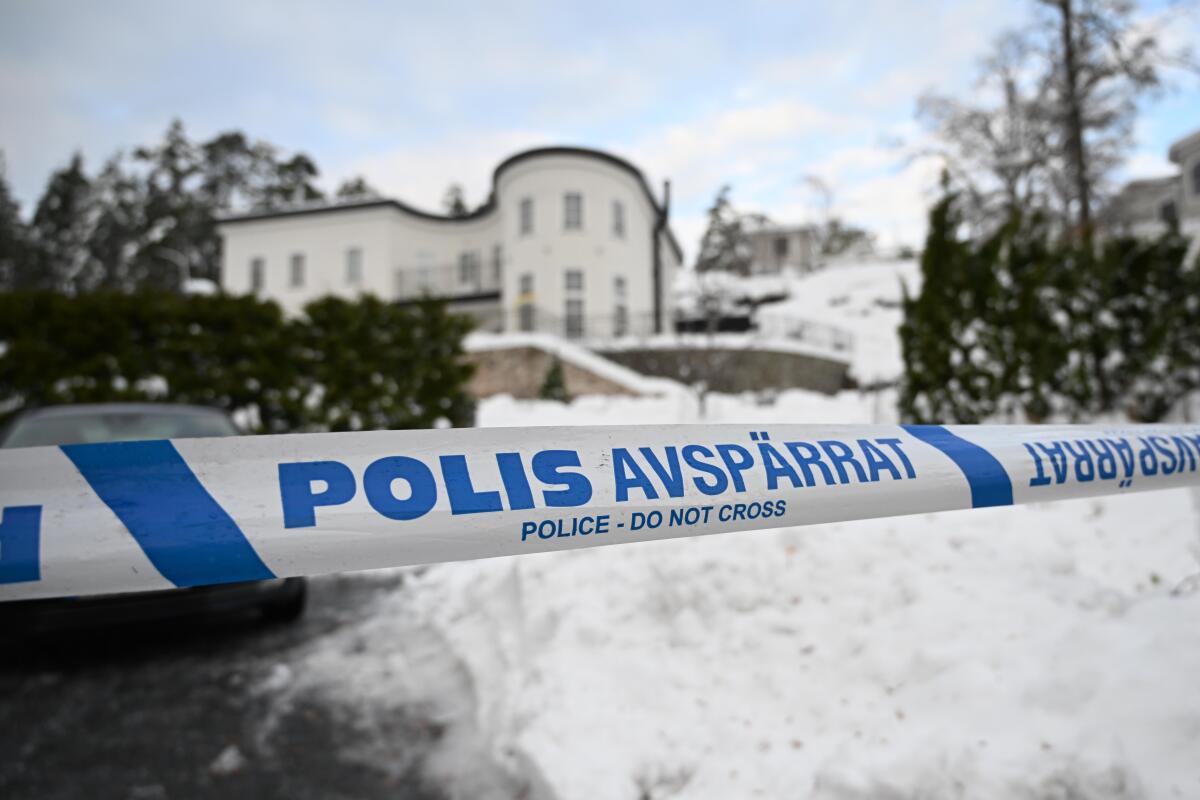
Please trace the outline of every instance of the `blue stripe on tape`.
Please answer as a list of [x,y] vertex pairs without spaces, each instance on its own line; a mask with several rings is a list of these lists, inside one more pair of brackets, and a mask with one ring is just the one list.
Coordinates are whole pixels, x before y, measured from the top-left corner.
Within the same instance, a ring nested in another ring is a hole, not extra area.
[[40,580],[39,543],[42,506],[13,506],[0,509],[0,584],[24,582],[34,582]]
[[1013,505],[1013,493],[1011,479],[1000,462],[987,450],[954,434],[944,427],[933,425],[903,425],[904,429],[913,436],[936,448],[954,461],[966,477],[971,490],[972,506],[976,508],[1009,505]]
[[73,445],[60,447],[106,505],[117,515],[161,574],[178,587],[267,579],[275,577],[261,560],[235,522],[209,494],[169,440]]

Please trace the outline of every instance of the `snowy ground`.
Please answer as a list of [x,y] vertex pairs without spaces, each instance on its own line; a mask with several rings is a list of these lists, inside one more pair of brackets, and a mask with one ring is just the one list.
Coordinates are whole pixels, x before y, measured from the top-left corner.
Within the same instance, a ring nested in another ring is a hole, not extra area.
[[[1200,651],[1197,514],[1191,492],[1172,491],[1095,500],[729,535],[436,566],[383,599],[369,616],[318,642],[295,665],[295,689],[315,691],[368,715],[406,704],[426,704],[447,724],[449,745],[430,769],[478,797],[502,769],[512,776],[493,796],[510,796],[515,785],[532,797],[587,798],[815,797],[820,798],[1200,798]],[[481,425],[642,422],[666,423],[694,415],[685,398],[583,398],[570,406],[496,398],[481,408]],[[709,404],[712,421],[871,421],[879,411],[871,398],[829,398],[792,391],[772,407],[723,396]]]
[[[359,621],[311,642],[292,664],[287,694],[315,693],[371,720],[393,709],[423,707],[446,727],[445,745],[428,770],[464,797],[645,798],[1046,798],[1200,798],[1200,531],[1194,494],[1177,490],[1091,500],[728,535],[434,566],[387,594]],[[900,366],[895,330],[900,277],[915,277],[912,263],[841,268],[818,275],[788,303],[792,313],[855,328],[860,378],[894,379]],[[694,397],[676,392],[653,398],[580,398],[570,405],[492,398],[481,405],[480,425],[670,424],[697,420]],[[824,395],[788,391],[766,406],[748,397],[710,397],[708,422],[894,422],[893,393]]]

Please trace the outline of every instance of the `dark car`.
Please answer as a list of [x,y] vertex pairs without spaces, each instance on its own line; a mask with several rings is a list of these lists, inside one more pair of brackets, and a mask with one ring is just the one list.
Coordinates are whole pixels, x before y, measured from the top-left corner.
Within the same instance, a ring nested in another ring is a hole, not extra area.
[[[146,592],[56,599],[1,602],[0,607],[0,633],[33,634],[66,628],[146,622],[190,616],[258,610],[268,621],[293,621],[303,613],[306,597],[306,582],[302,577]],[[240,435],[240,431],[225,412],[198,406],[143,403],[121,403],[48,407],[20,414],[0,435],[0,447],[11,448],[138,440],[230,436]]]

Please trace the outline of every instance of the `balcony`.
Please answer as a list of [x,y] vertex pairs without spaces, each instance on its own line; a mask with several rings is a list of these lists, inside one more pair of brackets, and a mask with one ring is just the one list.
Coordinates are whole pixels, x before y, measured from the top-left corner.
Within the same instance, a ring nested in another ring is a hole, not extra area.
[[481,298],[491,295],[500,296],[503,280],[503,270],[501,264],[493,263],[481,264],[478,260],[455,265],[412,267],[404,266],[395,268],[393,289],[395,300],[410,301],[428,297],[447,300]]

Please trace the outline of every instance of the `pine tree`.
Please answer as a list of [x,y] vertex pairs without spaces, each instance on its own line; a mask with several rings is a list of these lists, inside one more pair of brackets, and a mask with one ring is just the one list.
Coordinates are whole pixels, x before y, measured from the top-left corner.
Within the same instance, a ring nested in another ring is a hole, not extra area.
[[905,288],[902,304],[906,315],[899,331],[905,366],[899,401],[902,417],[918,422],[977,422],[995,412],[1000,377],[994,371],[1003,361],[994,359],[997,342],[991,337],[997,284],[991,268],[998,253],[1002,252],[1003,243],[998,237],[984,243],[978,251],[960,237],[963,217],[958,194],[950,191],[946,178],[943,198],[931,209],[929,230],[921,260],[922,283],[920,293],[912,297]]
[[273,173],[260,195],[258,204],[260,208],[275,209],[307,203],[324,199],[324,193],[314,184],[319,172],[314,161],[304,154],[298,154],[287,160],[276,163]]
[[128,290],[138,285],[135,268],[147,229],[143,188],[134,177],[127,173],[120,157],[115,157],[109,161],[93,183],[93,197],[97,210],[96,221],[89,232],[88,247],[89,256],[96,265],[93,285],[80,288],[100,288],[112,290]]
[[0,152],[0,289],[11,289],[26,283],[30,267],[28,260],[31,253],[28,240],[28,231],[20,216],[19,206],[12,196],[7,182],[3,152]]
[[380,196],[379,192],[369,185],[365,178],[360,175],[345,180],[340,184],[336,192],[336,198],[340,201],[352,201],[373,199]]
[[82,155],[76,153],[67,167],[53,173],[45,190],[36,207],[31,225],[35,267],[25,286],[77,291],[94,283],[94,276],[90,274],[92,265],[87,245],[90,237],[95,210],[91,194],[91,182],[84,170]]
[[566,389],[565,378],[561,362],[558,358],[554,357],[548,369],[539,392],[540,399],[566,403],[570,403],[570,397]]
[[467,216],[469,211],[464,198],[463,188],[458,184],[451,184],[447,189],[443,197],[442,205],[445,212],[448,216],[457,218]]
[[718,271],[742,275],[749,274],[753,258],[750,243],[746,233],[743,217],[733,207],[729,199],[730,186],[722,186],[707,213],[708,225],[702,238],[696,264],[696,271],[702,273]]

